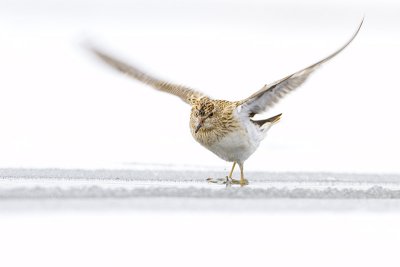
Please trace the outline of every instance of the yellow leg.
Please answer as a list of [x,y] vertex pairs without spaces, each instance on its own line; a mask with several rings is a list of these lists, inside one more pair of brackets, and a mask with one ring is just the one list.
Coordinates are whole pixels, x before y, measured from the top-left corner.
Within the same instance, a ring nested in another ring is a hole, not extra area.
[[236,165],[236,162],[234,162],[231,170],[229,174],[228,178],[232,178],[233,172]]
[[247,185],[249,184],[248,180],[245,179],[244,176],[243,163],[239,163],[240,170],[241,174],[240,183],[241,186]]

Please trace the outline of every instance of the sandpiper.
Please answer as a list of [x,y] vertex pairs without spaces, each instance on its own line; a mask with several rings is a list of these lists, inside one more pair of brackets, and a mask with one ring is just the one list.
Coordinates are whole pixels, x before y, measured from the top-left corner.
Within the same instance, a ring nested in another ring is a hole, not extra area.
[[[281,114],[262,120],[255,120],[253,116],[264,112],[287,94],[303,84],[310,74],[323,64],[338,54],[350,44],[358,33],[362,25],[363,19],[353,36],[337,51],[320,61],[270,84],[265,85],[259,90],[244,100],[236,101],[216,100],[194,89],[160,80],[143,72],[137,68],[107,54],[91,45],[90,49],[102,60],[118,70],[158,90],[175,95],[191,106],[190,123],[190,130],[195,140],[222,159],[233,163],[232,169],[226,178],[220,179],[207,178],[207,181],[221,183],[247,185],[248,181],[244,176],[243,163],[256,151],[267,132],[281,118]],[[240,180],[232,179],[232,174],[237,163],[240,169]]]

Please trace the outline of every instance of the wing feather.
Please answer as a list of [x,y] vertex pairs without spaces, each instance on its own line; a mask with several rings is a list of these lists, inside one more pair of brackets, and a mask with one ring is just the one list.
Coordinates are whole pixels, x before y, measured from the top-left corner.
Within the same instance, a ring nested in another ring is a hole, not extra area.
[[152,87],[158,90],[177,96],[190,105],[190,98],[200,98],[205,96],[204,94],[191,88],[180,85],[167,82],[154,77],[149,75],[135,67],[124,62],[100,50],[90,46],[90,50],[100,58],[104,62],[111,66],[117,70],[131,77]]
[[247,114],[252,114],[252,115],[264,112],[278,102],[286,95],[303,84],[312,73],[319,67],[324,63],[333,58],[348,46],[354,39],[357,35],[363,23],[364,18],[360,24],[358,28],[349,41],[345,43],[342,47],[335,52],[329,56],[308,67],[301,70],[285,77],[286,78],[281,79],[263,87],[258,91],[249,97],[243,100],[238,102],[238,107],[241,113],[244,112]]

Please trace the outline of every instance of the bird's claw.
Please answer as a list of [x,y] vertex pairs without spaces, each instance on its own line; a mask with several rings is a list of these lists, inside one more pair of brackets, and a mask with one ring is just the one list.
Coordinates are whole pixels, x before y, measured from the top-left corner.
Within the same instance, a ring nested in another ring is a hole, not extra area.
[[248,183],[250,182],[246,179],[241,179],[239,182],[240,185],[243,186],[250,184]]
[[225,184],[227,186],[225,187],[230,187],[233,185],[242,185],[240,186],[248,185],[248,181],[245,179],[241,180],[237,180],[227,176],[224,178],[207,178],[206,181],[210,183],[220,184],[221,185]]
[[222,184],[226,184],[227,182],[228,181],[224,178],[207,178],[206,181],[210,183]]
[[231,187],[233,182],[233,179],[230,177],[226,176],[226,187]]

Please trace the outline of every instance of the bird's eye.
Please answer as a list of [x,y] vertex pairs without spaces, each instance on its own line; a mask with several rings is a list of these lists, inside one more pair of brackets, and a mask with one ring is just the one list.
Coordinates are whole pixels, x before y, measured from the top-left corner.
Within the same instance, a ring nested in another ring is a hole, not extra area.
[[209,117],[212,117],[213,116],[213,112],[211,113],[210,113]]

